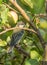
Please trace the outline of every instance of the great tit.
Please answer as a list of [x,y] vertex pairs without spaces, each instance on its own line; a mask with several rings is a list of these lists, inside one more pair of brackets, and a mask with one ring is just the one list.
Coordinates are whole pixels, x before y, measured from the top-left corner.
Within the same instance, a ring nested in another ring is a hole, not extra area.
[[[21,40],[23,36],[24,32],[24,30],[19,29],[15,29],[13,32],[10,43],[10,47],[8,49],[7,53],[11,53],[15,45],[18,45],[16,44],[20,43]],[[25,25],[25,23],[23,22],[18,22],[16,26],[17,27],[23,28]]]

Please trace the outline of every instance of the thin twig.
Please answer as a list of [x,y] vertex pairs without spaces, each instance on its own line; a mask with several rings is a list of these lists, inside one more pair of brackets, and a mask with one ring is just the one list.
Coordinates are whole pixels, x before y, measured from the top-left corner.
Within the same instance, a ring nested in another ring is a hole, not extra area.
[[46,17],[47,17],[46,13],[42,14],[35,14],[35,17],[43,17],[41,18]]
[[14,27],[13,28],[7,29],[1,32],[0,31],[0,35],[1,35],[11,30],[15,30],[13,29],[17,30],[15,29],[21,29],[32,32],[36,34],[36,32],[32,29],[26,28]]

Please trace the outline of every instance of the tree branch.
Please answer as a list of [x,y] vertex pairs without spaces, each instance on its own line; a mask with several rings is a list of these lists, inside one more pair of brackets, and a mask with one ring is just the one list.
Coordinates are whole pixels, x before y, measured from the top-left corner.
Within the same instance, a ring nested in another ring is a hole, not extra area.
[[13,30],[16,29],[14,30],[18,29],[22,29],[28,31],[29,31],[36,34],[36,32],[32,29],[26,28],[14,27],[12,28],[10,28],[5,30],[1,32],[0,31],[0,35],[1,35],[11,30]]
[[35,14],[36,17],[47,17],[46,13],[42,14]]

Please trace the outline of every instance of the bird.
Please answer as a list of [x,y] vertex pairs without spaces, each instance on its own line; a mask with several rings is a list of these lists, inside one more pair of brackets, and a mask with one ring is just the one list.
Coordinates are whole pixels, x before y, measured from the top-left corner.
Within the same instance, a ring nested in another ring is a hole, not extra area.
[[[18,45],[16,44],[20,43],[21,40],[23,36],[24,32],[24,30],[18,29],[14,29],[13,34],[12,34],[10,43],[7,53],[11,53],[15,45]],[[23,22],[18,22],[16,25],[16,27],[20,27],[21,28],[25,27],[25,23]]]

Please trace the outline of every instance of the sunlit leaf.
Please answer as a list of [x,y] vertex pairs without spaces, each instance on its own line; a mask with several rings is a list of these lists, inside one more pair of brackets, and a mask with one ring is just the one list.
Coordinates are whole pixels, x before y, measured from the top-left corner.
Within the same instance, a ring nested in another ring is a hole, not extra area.
[[41,23],[40,21],[40,27],[44,29],[47,29],[47,22],[46,21],[42,21]]
[[6,41],[1,40],[0,42],[0,46],[6,46],[7,45]]
[[37,59],[38,61],[39,57],[39,53],[37,51],[33,50],[30,52],[31,59],[32,58],[33,59]]
[[6,7],[3,3],[0,7],[0,13],[1,17],[0,15],[1,19],[1,22],[5,24],[7,22],[7,18],[8,14],[7,16],[9,9],[7,8]]

